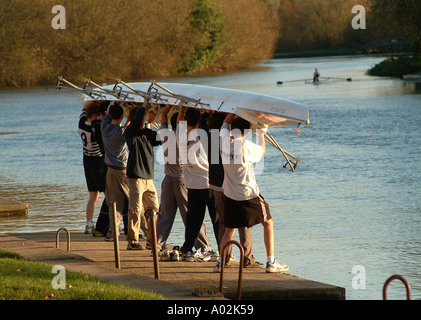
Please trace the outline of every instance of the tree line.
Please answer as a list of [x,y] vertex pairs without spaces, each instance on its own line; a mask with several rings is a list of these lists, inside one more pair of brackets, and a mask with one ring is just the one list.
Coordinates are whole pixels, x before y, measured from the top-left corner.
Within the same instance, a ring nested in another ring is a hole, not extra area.
[[[277,44],[276,51],[281,52],[310,50],[349,49],[359,49],[364,44],[371,41],[396,37],[407,37],[411,39],[414,51],[420,53],[421,27],[421,1],[417,0],[361,0],[357,1],[349,0],[282,0],[280,10],[280,38]],[[357,4],[362,5],[366,11],[366,29],[353,29],[351,23],[354,15],[351,10]]]
[[54,17],[50,10],[57,4],[56,0],[9,0],[0,2],[0,86],[26,86],[54,83],[59,74],[73,81],[82,81],[87,77],[100,81],[115,80],[117,76],[126,79],[137,79],[166,76],[204,71],[217,71],[233,69],[254,64],[271,57],[277,40],[277,31],[279,27],[277,1],[265,0],[237,0],[233,1],[217,0],[98,0],[82,1],[64,0],[60,3],[66,10],[66,30],[56,30],[52,28],[51,22]]
[[87,77],[100,81],[113,81],[119,77],[126,80],[147,79],[204,72],[217,72],[247,67],[272,57],[275,52],[356,48],[369,41],[392,36],[410,36],[413,41],[415,50],[419,53],[421,34],[421,0],[358,0],[367,10],[367,29],[355,30],[351,27],[353,0],[134,0],[95,0],[85,1],[61,0],[61,4],[66,10],[66,30],[53,30],[51,23],[54,16],[50,10],[57,4],[56,0],[9,0],[0,2],[0,86],[28,86],[54,83],[58,74],[76,82],[82,82]]

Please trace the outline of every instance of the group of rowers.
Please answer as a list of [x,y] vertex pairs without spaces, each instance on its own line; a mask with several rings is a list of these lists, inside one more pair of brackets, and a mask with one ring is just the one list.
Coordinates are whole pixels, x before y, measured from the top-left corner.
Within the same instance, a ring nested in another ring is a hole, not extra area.
[[[240,242],[244,250],[244,267],[265,267],[253,257],[251,233],[251,226],[262,224],[264,229],[264,241],[267,255],[266,272],[284,272],[290,268],[274,258],[275,244],[273,220],[267,203],[261,195],[255,177],[253,165],[261,160],[265,152],[265,129],[257,131],[257,143],[245,138],[251,127],[250,122],[233,114],[207,111],[202,112],[194,107],[185,107],[182,102],[177,106],[165,105],[158,118],[146,99],[143,103],[131,103],[126,123],[122,124],[125,113],[125,103],[117,101],[89,101],[85,103],[79,122],[79,133],[82,140],[84,169],[89,195],[86,211],[87,220],[85,233],[104,234],[107,239],[112,239],[111,224],[119,226],[123,218],[129,250],[142,250],[146,248],[139,241],[139,233],[141,228],[147,238],[146,247],[150,249],[152,239],[146,223],[145,213],[151,210],[157,214],[156,226],[157,236],[156,242],[162,256],[178,209],[185,225],[184,242],[178,253],[184,261],[216,261],[213,271],[220,272],[221,264],[230,265],[231,249],[223,262],[218,252],[211,250],[204,223],[204,219],[207,207],[211,219],[219,253],[233,237],[235,229],[239,230]],[[165,175],[161,185],[160,203],[154,183],[154,148],[159,145],[163,147],[165,163],[164,171]],[[93,221],[94,212],[100,193],[104,193],[105,199],[95,228]],[[159,118],[160,130],[153,130],[152,125]],[[115,202],[116,216],[107,214]]]

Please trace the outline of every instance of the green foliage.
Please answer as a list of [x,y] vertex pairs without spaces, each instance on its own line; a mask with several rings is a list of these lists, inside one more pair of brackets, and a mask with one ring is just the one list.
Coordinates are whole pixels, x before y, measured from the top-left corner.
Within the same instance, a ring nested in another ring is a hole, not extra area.
[[92,277],[86,274],[74,272],[66,272],[66,289],[53,289],[51,282],[54,276],[51,265],[37,262],[28,261],[15,254],[1,250],[0,253],[0,300],[133,300],[160,300],[164,299],[160,294],[146,292],[133,288],[115,284]]
[[421,52],[421,1],[417,0],[371,0],[373,8],[373,19],[376,26],[376,33],[378,37],[389,37],[406,36],[412,38],[415,54],[419,56]]
[[3,258],[7,258],[19,260],[23,260],[25,259],[18,254],[8,251],[1,249],[0,250],[0,259]]
[[402,77],[403,75],[416,73],[421,71],[421,58],[413,58],[402,56],[398,58],[391,57],[386,59],[380,63],[376,65],[367,72],[370,75],[381,76]]
[[217,5],[211,0],[194,0],[193,7],[189,17],[193,32],[192,37],[196,37],[195,45],[192,51],[182,62],[178,70],[183,73],[190,72],[199,71],[204,69],[213,63],[217,56],[225,41],[225,26],[223,14]]

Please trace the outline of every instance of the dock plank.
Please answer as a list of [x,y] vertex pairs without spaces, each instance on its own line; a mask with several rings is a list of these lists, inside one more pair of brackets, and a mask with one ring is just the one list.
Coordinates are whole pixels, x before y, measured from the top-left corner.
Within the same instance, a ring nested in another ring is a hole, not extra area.
[[[193,299],[195,292],[204,292],[204,296],[219,292],[220,273],[213,273],[214,262],[200,262],[166,261],[159,263],[160,279],[154,279],[153,259],[150,250],[134,251],[126,250],[125,236],[120,236],[120,248],[121,269],[115,269],[114,252],[114,246],[112,242],[107,242],[102,238],[75,232],[71,232],[71,253],[66,252],[66,236],[62,233],[59,238],[59,249],[55,249],[56,232],[45,232],[43,233],[0,235],[0,248],[15,252],[33,260],[43,261],[54,264],[63,263],[68,263],[71,268],[89,273],[89,269],[96,276],[100,278],[102,273],[110,280],[121,281],[140,287],[147,282],[137,279],[151,279],[154,287],[159,288],[161,294],[171,299]],[[345,289],[340,287],[322,283],[286,274],[273,274],[265,273],[265,269],[247,268],[243,270],[242,293],[242,299],[253,300],[270,300],[274,299],[297,300],[345,300]],[[235,265],[230,268],[226,268],[224,275],[224,296],[229,299],[235,299],[237,292],[238,275],[239,267]],[[183,289],[183,298],[179,295],[174,298],[174,287]],[[116,274],[110,277],[108,270],[115,270]],[[165,294],[167,286],[169,293]],[[70,258],[72,255],[77,258]]]
[[28,215],[28,205],[24,203],[20,202],[16,200],[2,197],[0,197],[0,218],[9,217],[27,217]]

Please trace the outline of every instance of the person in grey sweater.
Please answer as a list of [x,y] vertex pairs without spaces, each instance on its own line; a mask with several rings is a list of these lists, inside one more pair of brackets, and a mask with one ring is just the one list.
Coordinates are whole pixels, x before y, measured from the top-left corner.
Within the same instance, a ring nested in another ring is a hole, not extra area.
[[[129,197],[129,191],[126,173],[128,156],[126,140],[125,141],[124,132],[128,124],[128,121],[125,126],[121,128],[121,124],[124,115],[124,111],[117,101],[110,105],[109,110],[103,119],[101,125],[102,138],[105,152],[105,163],[107,167],[106,185],[107,205],[111,208],[114,201],[116,204],[116,222],[117,227],[120,225],[122,213],[124,209],[125,199]],[[110,223],[113,224],[113,215],[110,215]],[[107,237],[106,240],[110,238],[111,237]]]

